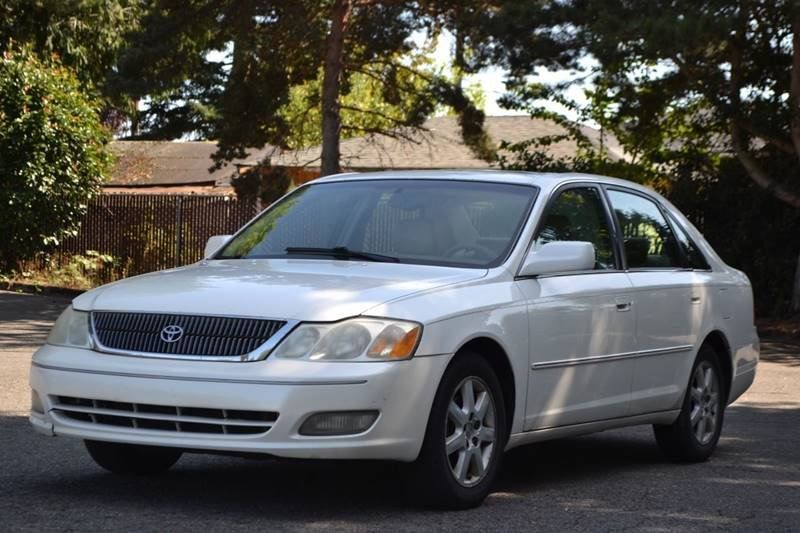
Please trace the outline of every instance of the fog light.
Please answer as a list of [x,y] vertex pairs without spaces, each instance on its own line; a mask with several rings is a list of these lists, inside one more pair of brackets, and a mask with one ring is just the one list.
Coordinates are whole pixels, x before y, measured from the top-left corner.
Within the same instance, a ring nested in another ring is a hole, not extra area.
[[378,411],[345,411],[343,412],[329,412],[317,413],[307,418],[300,428],[299,433],[306,436],[323,436],[348,435],[361,433],[370,428],[378,417]]
[[32,390],[31,393],[31,411],[40,414],[44,414],[44,408],[41,399],[36,391]]

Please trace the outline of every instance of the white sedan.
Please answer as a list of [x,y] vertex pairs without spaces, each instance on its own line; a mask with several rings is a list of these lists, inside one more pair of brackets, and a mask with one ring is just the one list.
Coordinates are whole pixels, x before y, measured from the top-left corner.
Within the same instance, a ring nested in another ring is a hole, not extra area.
[[250,452],[291,458],[386,459],[407,462],[426,503],[461,508],[480,504],[491,489],[505,450],[527,443],[633,425],[652,424],[660,448],[675,461],[703,461],[713,453],[722,430],[724,410],[752,384],[759,355],[749,279],[725,264],[686,218],[651,189],[625,181],[589,175],[449,171],[346,174],[316,180],[289,193],[231,237],[212,237],[203,262],[125,280],[84,293],[63,313],[31,363],[32,425],[42,433],[82,438],[95,462],[114,473],[155,473],[172,467],[183,451]]

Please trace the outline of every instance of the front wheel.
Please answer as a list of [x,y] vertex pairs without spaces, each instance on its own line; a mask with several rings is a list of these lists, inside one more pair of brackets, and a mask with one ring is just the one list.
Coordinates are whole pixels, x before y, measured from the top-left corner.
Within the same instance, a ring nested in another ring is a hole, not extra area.
[[171,448],[85,440],[85,445],[92,459],[101,467],[115,474],[128,475],[149,475],[156,474],[166,471],[178,461],[182,454],[181,449]]
[[506,428],[504,403],[499,381],[489,363],[477,353],[463,353],[454,360],[445,372],[433,403],[421,452],[415,465],[416,474],[414,491],[422,496],[424,504],[453,509],[463,509],[480,505],[488,494],[499,470],[505,444]]
[[663,453],[671,460],[685,462],[701,462],[709,458],[715,450],[722,428],[726,399],[722,381],[718,356],[715,351],[707,346],[703,346],[700,351],[693,367],[680,415],[674,423],[668,426],[654,426],[654,431],[657,442]]

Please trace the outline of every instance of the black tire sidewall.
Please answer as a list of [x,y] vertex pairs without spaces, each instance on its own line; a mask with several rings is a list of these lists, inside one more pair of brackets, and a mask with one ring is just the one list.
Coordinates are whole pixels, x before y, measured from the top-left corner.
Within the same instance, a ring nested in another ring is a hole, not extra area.
[[121,475],[149,475],[156,474],[166,471],[178,461],[182,454],[182,450],[174,448],[136,445],[132,444],[85,440],[84,443],[92,459],[101,467],[113,473]]
[[[692,462],[704,461],[712,455],[719,441],[724,421],[725,408],[727,403],[728,387],[724,381],[718,354],[709,346],[703,346],[699,352],[691,369],[679,417],[671,426],[656,427],[656,436],[662,448],[671,459]],[[719,403],[718,417],[714,435],[708,443],[702,445],[695,436],[690,419],[692,402],[691,395],[691,386],[695,370],[704,362],[710,364],[717,378],[720,396]]]
[[[457,355],[445,372],[438,388],[429,417],[424,443],[416,464],[418,473],[417,482],[424,493],[425,503],[452,508],[469,508],[480,504],[488,494],[499,470],[506,442],[507,429],[505,408],[501,385],[490,364],[481,356],[473,352],[465,352]],[[495,430],[496,438],[488,471],[482,480],[472,487],[464,487],[453,477],[444,447],[447,410],[451,399],[457,387],[468,377],[480,378],[489,388],[495,407]]]

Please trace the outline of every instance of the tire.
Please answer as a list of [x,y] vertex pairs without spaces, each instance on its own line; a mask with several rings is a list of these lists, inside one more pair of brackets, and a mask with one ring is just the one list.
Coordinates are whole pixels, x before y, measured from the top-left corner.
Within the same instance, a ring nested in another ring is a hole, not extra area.
[[152,475],[164,472],[176,463],[183,453],[180,449],[159,447],[85,440],[85,445],[92,459],[101,467],[115,474],[124,475]]
[[680,414],[676,421],[670,425],[654,425],[654,432],[657,443],[666,457],[677,462],[701,462],[707,460],[715,450],[722,430],[727,396],[717,353],[710,346],[703,346],[696,359],[691,372]]
[[[444,373],[432,406],[421,451],[414,465],[413,486],[409,487],[423,505],[451,509],[464,509],[479,506],[489,493],[500,467],[506,440],[506,414],[499,380],[486,360],[476,353],[466,352],[457,356]],[[471,388],[474,407],[470,407],[467,399]],[[449,438],[451,443],[448,455],[446,442]]]

